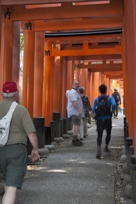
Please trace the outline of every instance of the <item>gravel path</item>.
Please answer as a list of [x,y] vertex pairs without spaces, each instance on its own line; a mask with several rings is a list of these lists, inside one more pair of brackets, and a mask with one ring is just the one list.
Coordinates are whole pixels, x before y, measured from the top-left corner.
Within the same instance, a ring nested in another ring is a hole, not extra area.
[[[73,147],[71,144],[71,139],[67,139],[56,148],[53,152],[49,154],[48,158],[43,161],[40,165],[33,167],[29,166],[29,170],[24,183],[22,191],[19,191],[17,195],[17,204],[114,204],[114,169],[115,167],[117,154],[120,148],[123,143],[123,119],[114,119],[113,122],[112,140],[110,145],[111,153],[103,153],[103,159],[99,160],[95,159],[96,149],[96,129],[94,121],[92,127],[88,129],[89,136],[84,140],[84,145],[80,147]],[[103,137],[103,143],[104,145],[105,134]]]

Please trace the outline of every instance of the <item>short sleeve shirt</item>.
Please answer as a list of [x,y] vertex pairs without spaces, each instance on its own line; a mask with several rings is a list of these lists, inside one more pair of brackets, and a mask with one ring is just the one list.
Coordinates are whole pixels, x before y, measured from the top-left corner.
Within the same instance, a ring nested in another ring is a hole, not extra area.
[[76,101],[78,105],[79,109],[82,114],[82,117],[84,117],[84,112],[83,105],[81,97],[78,92],[74,89],[71,89],[68,93],[68,101],[67,110],[68,118],[69,118],[74,115],[77,115],[78,117],[79,113],[78,112],[74,107],[72,103],[74,101]]
[[[18,104],[13,114],[11,122],[9,136],[7,144],[13,144],[22,143],[26,145],[27,143],[27,136],[29,133],[36,132],[33,122],[31,118],[27,109],[23,106]],[[12,103],[12,102],[6,99],[0,102],[0,119],[4,116],[5,116],[9,109]]]

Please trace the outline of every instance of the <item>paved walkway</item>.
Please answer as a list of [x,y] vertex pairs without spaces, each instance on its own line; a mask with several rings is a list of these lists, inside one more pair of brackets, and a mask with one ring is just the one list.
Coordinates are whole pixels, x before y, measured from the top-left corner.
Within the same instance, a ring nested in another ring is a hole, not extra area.
[[[34,168],[30,177],[26,178],[21,192],[18,192],[17,204],[114,204],[114,168],[116,160],[116,155],[119,146],[123,144],[123,119],[114,119],[113,124],[112,139],[110,149],[111,147],[111,153],[103,153],[103,159],[98,161],[95,157],[96,147],[96,128],[94,123],[93,127],[88,129],[89,135],[84,141],[84,145],[80,147],[73,147],[71,144],[71,140],[67,139],[53,152],[49,154],[48,158],[39,166]],[[103,138],[103,145],[104,141],[105,136]]]

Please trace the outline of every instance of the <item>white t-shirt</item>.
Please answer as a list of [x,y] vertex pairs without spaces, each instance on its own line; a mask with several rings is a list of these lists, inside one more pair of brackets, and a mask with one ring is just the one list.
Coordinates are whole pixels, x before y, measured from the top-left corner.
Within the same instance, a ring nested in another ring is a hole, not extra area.
[[77,115],[78,117],[79,114],[75,108],[74,107],[72,103],[74,101],[76,101],[78,105],[79,109],[82,114],[81,116],[84,117],[84,112],[82,100],[80,95],[75,89],[71,89],[71,91],[70,89],[67,96],[68,98],[67,112],[68,118],[69,118],[74,115]]

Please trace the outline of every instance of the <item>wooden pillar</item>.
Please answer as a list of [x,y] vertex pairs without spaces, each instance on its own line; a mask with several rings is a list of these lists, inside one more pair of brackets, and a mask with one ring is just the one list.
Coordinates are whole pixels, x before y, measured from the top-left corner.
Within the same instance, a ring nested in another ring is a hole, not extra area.
[[4,13],[1,17],[1,86],[3,82],[8,80],[12,80],[12,55],[13,39],[13,23],[11,19],[7,15],[5,18]]
[[75,73],[75,79],[79,81],[79,80],[80,68],[79,70],[78,66],[80,63],[80,61],[79,60],[76,60],[72,63],[74,63]]
[[88,91],[87,92],[88,82],[88,69],[81,69],[80,74],[80,85],[85,88],[85,95],[87,95]]
[[124,1],[124,48],[125,62],[124,66],[125,86],[125,103],[127,104],[128,112],[129,132],[129,136],[134,138],[133,139],[135,148],[135,155],[136,153],[136,108],[135,104],[136,98],[135,88],[136,86],[136,68],[135,70],[136,64],[136,60],[135,56],[136,50],[136,28],[135,24],[136,14],[136,1],[134,0],[129,1],[125,0]]
[[67,100],[66,93],[67,83],[66,85],[67,77],[67,70],[66,57],[63,57],[61,62],[62,64],[62,89],[61,102],[62,100],[61,107],[61,114],[62,118],[65,118],[66,116],[66,112]]
[[93,74],[90,70],[90,84],[89,82],[90,86],[90,101],[93,106],[94,99],[93,96]]
[[[1,45],[2,41],[2,36],[1,38],[2,34],[2,7],[0,7],[0,73],[1,71],[0,80],[0,92],[2,91],[3,79],[3,73],[1,61],[2,61],[1,58],[1,47],[2,49]],[[2,99],[2,95],[0,94],[0,101]]]
[[16,82],[19,88],[19,80],[20,64],[20,23],[17,21],[13,23],[13,53],[12,68],[12,80]]
[[87,95],[89,97],[89,101],[91,97],[91,74],[92,76],[91,70],[90,72],[88,68],[88,82]]
[[109,95],[112,95],[113,92],[112,87],[112,80],[110,79],[109,85],[110,83]]
[[73,68],[72,61],[68,60],[67,63],[67,90],[70,89],[71,89],[74,78],[74,72]]
[[110,81],[109,77],[106,77],[106,81],[107,91],[108,96],[110,93]]
[[102,84],[106,83],[104,81],[104,73],[101,73],[101,84]]
[[32,117],[33,115],[33,99],[34,81],[34,51],[35,35],[34,31],[30,30],[25,30],[24,33],[24,63],[23,80],[23,86],[22,101],[23,105],[27,107]]
[[88,68],[87,72],[87,76],[86,89],[86,94],[90,99],[90,89],[91,91],[90,83],[91,73]]
[[79,68],[76,68],[75,72],[76,70],[76,80],[80,81],[79,80],[80,70]]
[[99,85],[99,72],[93,72],[92,75],[92,97],[94,101],[94,98],[98,96],[99,94],[99,89],[98,91]]
[[43,74],[44,58],[44,33],[42,32],[36,32],[35,35],[35,47],[34,64],[34,105],[33,107],[34,117],[42,116],[42,104],[43,88]]
[[62,84],[62,71],[61,60],[60,56],[56,56],[54,60],[53,76],[53,112],[60,112],[61,110],[61,100]]
[[83,69],[80,69],[79,79],[80,83],[80,86],[83,87],[84,87],[85,79],[84,73]]
[[42,114],[44,118],[45,116],[45,124],[48,128],[50,125],[50,123],[52,119],[52,108],[53,92],[52,87],[53,87],[52,83],[53,69],[53,60],[54,58],[50,56],[50,51],[52,47],[52,45],[50,41],[45,40],[45,48],[44,64],[43,85],[43,97]]

